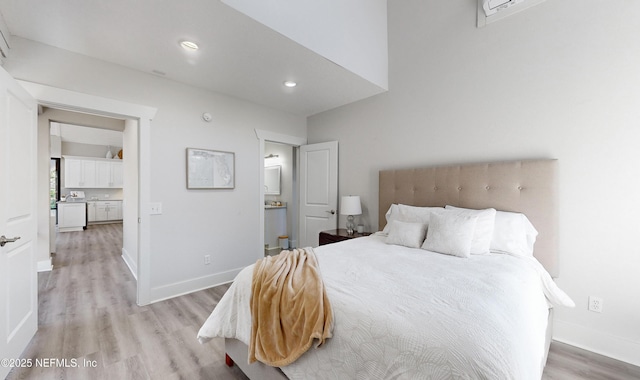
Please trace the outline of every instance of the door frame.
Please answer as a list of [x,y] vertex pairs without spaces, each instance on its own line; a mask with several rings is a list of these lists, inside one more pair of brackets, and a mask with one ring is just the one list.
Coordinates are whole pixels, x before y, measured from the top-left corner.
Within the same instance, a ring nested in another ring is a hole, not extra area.
[[[137,237],[138,256],[137,275],[137,304],[142,306],[150,303],[151,280],[150,249],[151,243],[149,202],[151,202],[150,180],[151,164],[151,145],[150,141],[151,121],[157,113],[157,108],[81,93],[21,80],[17,80],[19,84],[29,92],[36,100],[39,105],[75,112],[88,113],[103,116],[136,120],[138,124],[138,210]],[[47,237],[50,231],[46,230]],[[40,234],[46,231],[39,231]]]
[[[260,252],[258,259],[264,257],[264,243],[265,239],[264,234],[265,213],[264,200],[264,168],[265,142],[269,142],[286,144],[298,148],[303,145],[307,145],[307,138],[298,137],[265,130],[255,129],[256,136],[259,140],[259,198],[257,203],[259,208],[259,244],[257,252]],[[294,158],[296,162],[295,168],[299,171],[299,151],[297,148]],[[294,228],[296,229],[296,233],[299,237],[299,221]],[[299,174],[295,177],[299,178]]]

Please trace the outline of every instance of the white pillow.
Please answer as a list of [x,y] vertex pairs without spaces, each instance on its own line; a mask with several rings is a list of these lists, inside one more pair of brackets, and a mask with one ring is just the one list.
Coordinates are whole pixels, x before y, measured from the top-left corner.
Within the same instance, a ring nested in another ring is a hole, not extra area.
[[440,253],[466,258],[470,257],[473,236],[478,216],[474,216],[453,211],[444,211],[431,214],[430,225],[428,229],[426,239],[422,246],[423,249]]
[[521,213],[498,211],[495,218],[495,225],[493,237],[491,244],[491,252],[509,254],[523,256],[533,256],[533,252],[534,246],[538,232],[525,215]]
[[435,211],[437,212],[445,209],[442,207],[427,207],[411,206],[402,204],[398,204],[398,208],[400,215],[401,220],[405,221],[414,222],[419,222],[424,223],[428,226],[430,219],[430,215]]
[[473,237],[471,249],[471,254],[486,254],[490,253],[492,240],[494,235],[494,230],[496,210],[491,208],[479,210],[455,207],[448,205],[444,208],[447,210],[452,210],[461,213],[462,215],[477,216],[478,218]]
[[392,204],[385,215],[387,223],[382,232],[384,234],[389,234],[390,224],[392,220],[398,220],[408,222],[418,222],[426,224],[428,228],[430,214],[434,211],[444,210],[444,207],[425,207],[411,206],[400,204]]
[[417,222],[405,222],[397,220],[391,220],[389,232],[386,242],[388,244],[400,245],[412,248],[420,248],[425,238],[427,227],[425,224]]
[[389,208],[385,215],[385,217],[387,222],[384,228],[383,229],[382,233],[388,235],[390,228],[392,219],[393,220],[399,219],[399,212],[398,205],[396,204],[392,204]]

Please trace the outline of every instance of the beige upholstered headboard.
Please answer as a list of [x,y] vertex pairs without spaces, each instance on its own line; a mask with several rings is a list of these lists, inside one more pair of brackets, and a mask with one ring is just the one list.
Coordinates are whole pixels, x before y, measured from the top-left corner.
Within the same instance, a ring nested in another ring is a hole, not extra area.
[[450,205],[476,209],[492,207],[498,210],[524,213],[539,232],[534,248],[534,255],[554,278],[559,275],[558,254],[557,160],[526,160],[519,161],[443,166],[397,170],[384,170],[379,172],[379,229],[386,225],[385,213],[393,203],[421,206],[441,206]]

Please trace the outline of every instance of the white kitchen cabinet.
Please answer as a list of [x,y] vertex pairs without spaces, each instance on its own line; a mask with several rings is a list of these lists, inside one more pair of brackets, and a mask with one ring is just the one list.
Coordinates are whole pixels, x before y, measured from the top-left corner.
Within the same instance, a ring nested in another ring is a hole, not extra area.
[[122,162],[116,161],[96,161],[96,188],[123,188],[123,169]]
[[69,158],[65,158],[65,188],[92,188],[96,187],[96,161],[94,160]]
[[89,223],[97,221],[96,220],[96,202],[94,201],[91,201],[87,202],[87,220]]
[[83,202],[79,202],[75,203],[71,202],[59,202],[57,210],[58,212],[58,228],[59,232],[82,231],[86,225],[86,220],[87,216],[86,209],[87,205]]
[[108,159],[65,156],[65,188],[123,188],[123,166],[122,161]]
[[111,162],[112,166],[112,187],[117,188],[122,188],[123,186],[123,165],[121,161],[112,162],[114,161]]
[[89,203],[88,218],[89,222],[96,222],[117,221],[122,220],[122,201],[91,201]]

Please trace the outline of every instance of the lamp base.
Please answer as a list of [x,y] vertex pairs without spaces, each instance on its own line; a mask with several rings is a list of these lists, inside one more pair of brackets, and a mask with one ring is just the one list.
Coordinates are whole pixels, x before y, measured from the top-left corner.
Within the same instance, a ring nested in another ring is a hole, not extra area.
[[354,216],[352,215],[348,215],[347,218],[347,222],[346,227],[348,236],[349,235],[353,235],[355,231]]

